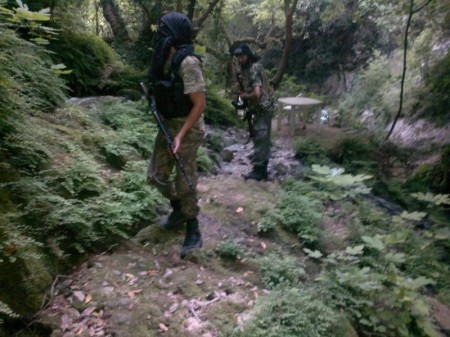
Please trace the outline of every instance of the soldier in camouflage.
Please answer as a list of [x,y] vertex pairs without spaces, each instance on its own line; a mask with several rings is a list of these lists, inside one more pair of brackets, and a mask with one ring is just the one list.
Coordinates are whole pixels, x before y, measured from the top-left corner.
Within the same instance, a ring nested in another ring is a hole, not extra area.
[[267,83],[263,83],[263,73],[264,69],[259,61],[259,57],[253,54],[250,48],[246,44],[241,44],[234,49],[233,55],[237,57],[240,66],[239,77],[244,90],[239,93],[240,98],[248,103],[248,108],[252,115],[255,134],[253,138],[254,151],[252,159],[253,168],[251,172],[243,175],[244,179],[267,180],[268,176],[267,169],[270,155],[271,143],[271,124],[273,113],[273,102],[269,94],[265,88],[270,85]]
[[[197,217],[199,212],[198,199],[196,188],[197,180],[197,168],[196,163],[197,151],[204,138],[204,127],[203,114],[206,104],[205,92],[206,92],[201,60],[194,54],[191,40],[192,32],[192,24],[188,18],[180,13],[170,13],[163,16],[157,32],[158,42],[155,46],[150,73],[150,79],[155,88],[161,83],[165,83],[163,91],[154,90],[155,101],[166,128],[174,140],[172,151],[180,156],[187,178],[177,169],[175,177],[171,179],[176,163],[168,148],[166,140],[160,131],[157,135],[147,174],[148,182],[159,190],[163,196],[170,200],[173,211],[161,224],[162,228],[170,230],[186,226],[186,233],[180,256],[184,258],[188,250],[202,247],[202,240]],[[167,102],[162,106],[158,106],[158,102]]]

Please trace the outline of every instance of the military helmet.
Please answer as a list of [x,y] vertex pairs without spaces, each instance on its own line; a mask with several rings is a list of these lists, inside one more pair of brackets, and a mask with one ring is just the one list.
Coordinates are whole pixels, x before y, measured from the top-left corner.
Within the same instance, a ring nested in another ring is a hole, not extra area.
[[239,57],[237,56],[245,55],[251,57],[253,56],[253,54],[249,46],[245,44],[240,44],[235,49],[234,48],[233,55]]

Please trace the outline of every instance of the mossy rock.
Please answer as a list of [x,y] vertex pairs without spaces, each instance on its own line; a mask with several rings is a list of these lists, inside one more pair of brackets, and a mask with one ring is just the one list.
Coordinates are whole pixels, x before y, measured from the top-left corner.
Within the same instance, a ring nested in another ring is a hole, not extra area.
[[36,249],[30,249],[29,254],[34,254],[34,258],[27,257],[26,259],[19,258],[12,262],[6,258],[2,263],[0,277],[0,301],[5,303],[16,313],[23,317],[29,317],[39,310],[42,304],[46,292],[53,280],[49,261],[41,252]]
[[413,191],[430,191],[437,193],[450,193],[450,146],[446,146],[442,151],[441,156],[441,160],[433,164],[423,164],[417,168],[411,178],[408,179],[406,186]]

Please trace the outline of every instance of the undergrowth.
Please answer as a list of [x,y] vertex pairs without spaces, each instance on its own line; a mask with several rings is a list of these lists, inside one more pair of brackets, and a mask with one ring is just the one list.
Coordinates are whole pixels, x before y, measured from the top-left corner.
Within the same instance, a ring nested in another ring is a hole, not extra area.
[[[369,199],[361,197],[371,191],[365,184],[372,177],[362,174],[358,175],[344,174],[344,169],[313,165],[311,171],[303,175],[303,179],[286,181],[275,209],[267,213],[257,226],[268,235],[277,236],[275,228],[280,227],[299,234],[300,247],[305,256],[299,259],[298,252],[292,246],[282,252],[267,252],[259,260],[261,266],[259,275],[263,285],[272,291],[263,297],[249,313],[249,318],[234,336],[349,336],[439,337],[439,329],[434,319],[430,298],[435,298],[448,305],[450,270],[448,266],[448,257],[450,245],[450,232],[442,212],[450,203],[449,196],[418,193],[409,196],[419,200],[418,211],[393,214],[377,206]],[[301,233],[313,233],[317,241],[328,235],[321,226],[319,214],[320,205],[332,205],[344,213],[339,216],[350,220],[347,226],[349,231],[345,246],[326,253],[319,244],[311,248],[311,236],[303,237]],[[317,221],[309,222],[312,213]]]

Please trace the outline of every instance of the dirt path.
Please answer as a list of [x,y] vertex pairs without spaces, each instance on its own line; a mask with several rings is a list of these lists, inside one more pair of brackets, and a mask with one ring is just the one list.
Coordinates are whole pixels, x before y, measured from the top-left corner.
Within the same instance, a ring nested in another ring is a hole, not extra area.
[[[145,337],[159,336],[212,337],[223,335],[242,324],[247,312],[251,309],[258,297],[266,292],[258,276],[258,271],[251,258],[244,258],[236,262],[227,261],[219,256],[217,248],[221,242],[234,242],[239,244],[246,256],[252,257],[264,254],[265,250],[289,244],[284,237],[283,242],[275,237],[265,238],[258,235],[257,224],[263,213],[275,206],[280,187],[279,181],[302,167],[293,154],[293,144],[286,125],[285,129],[275,131],[273,151],[269,166],[271,182],[244,181],[240,175],[250,169],[249,156],[251,152],[251,144],[246,143],[246,133],[230,129],[223,133],[224,151],[228,151],[228,161],[223,161],[217,175],[201,176],[198,186],[201,210],[200,220],[204,243],[203,248],[189,254],[185,260],[180,260],[179,254],[184,232],[164,232],[154,223],[142,230],[131,240],[102,254],[94,256],[71,275],[58,278],[52,289],[54,296],[47,308],[40,313],[40,322],[51,327],[53,331],[52,337],[90,336]],[[309,127],[298,131],[299,136],[306,134],[334,143],[339,136],[334,128],[324,129],[320,126]]]
[[89,336],[143,337],[160,336],[192,336],[212,337],[239,325],[246,310],[251,308],[258,297],[263,292],[256,268],[249,259],[232,262],[222,259],[216,251],[218,244],[225,241],[238,243],[247,255],[261,254],[277,243],[260,237],[257,231],[257,223],[263,213],[275,205],[280,186],[278,177],[299,166],[290,149],[286,148],[290,141],[282,138],[275,140],[273,154],[270,167],[272,180],[268,182],[244,181],[240,174],[250,169],[248,156],[252,145],[245,143],[245,133],[230,131],[234,142],[225,149],[233,153],[233,160],[222,163],[219,174],[200,177],[198,186],[201,210],[199,219],[204,241],[203,248],[189,254],[185,260],[180,260],[179,254],[184,232],[163,232],[156,224],[152,224],[139,232],[136,237],[122,245],[102,254],[93,257],[72,275],[58,278],[53,290],[55,295],[47,308],[41,312],[39,321],[53,328],[52,337]]

